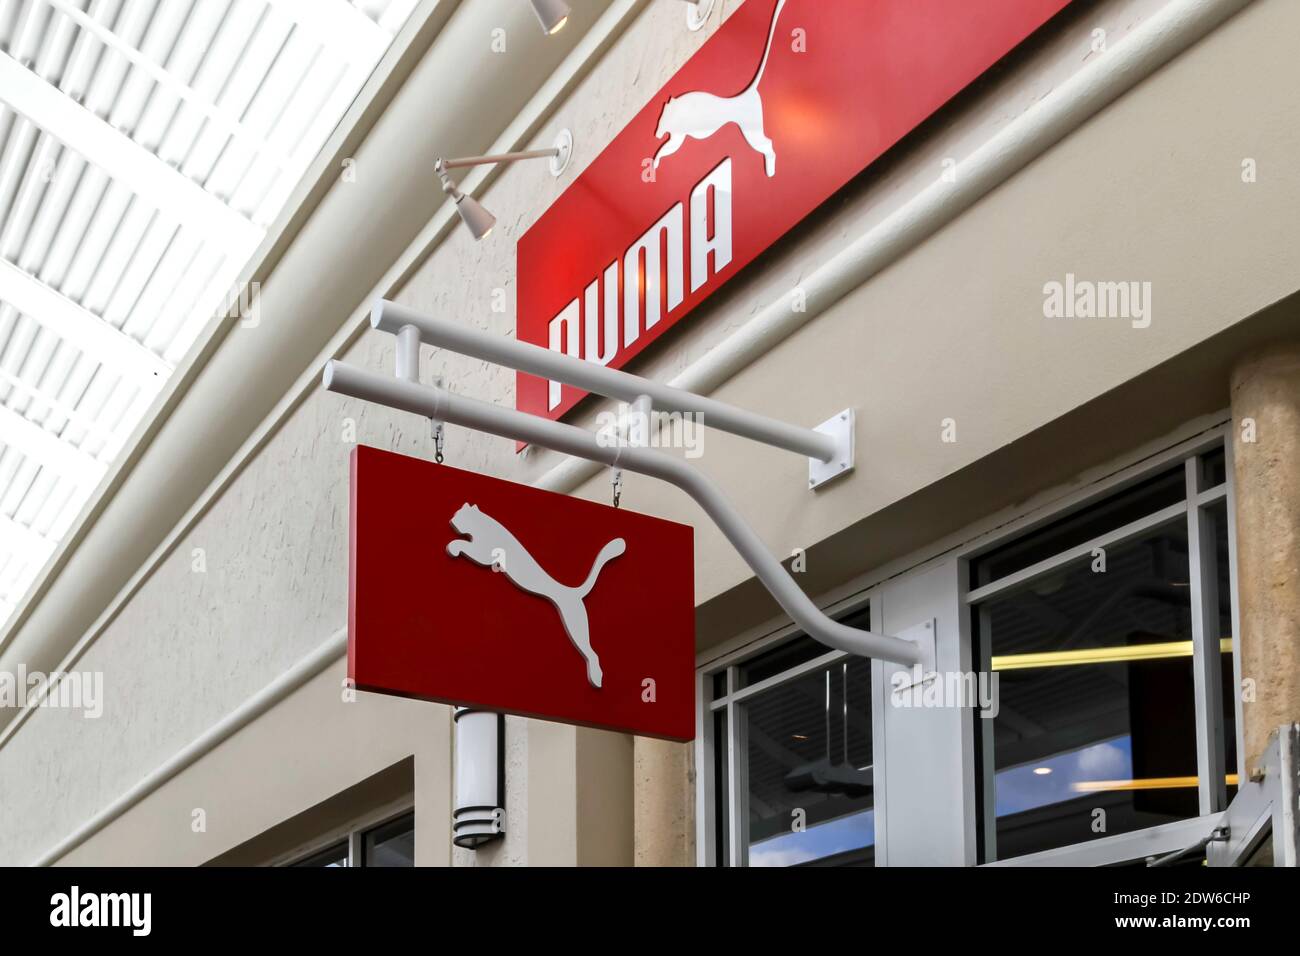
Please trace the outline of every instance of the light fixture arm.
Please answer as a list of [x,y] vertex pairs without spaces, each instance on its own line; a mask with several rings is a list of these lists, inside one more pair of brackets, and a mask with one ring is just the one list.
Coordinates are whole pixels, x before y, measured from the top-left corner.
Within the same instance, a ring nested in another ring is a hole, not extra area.
[[553,157],[560,155],[560,147],[553,147],[526,151],[520,151],[498,154],[449,159],[439,158],[436,163],[435,168],[441,173],[445,170],[491,164],[508,163],[529,159]]
[[[933,630],[928,644],[849,627],[828,617],[800,588],[714,483],[685,461],[651,448],[611,444],[585,429],[451,393],[441,387],[429,387],[402,377],[381,375],[335,360],[325,365],[322,384],[329,391],[462,426],[653,477],[671,483],[689,494],[718,526],[779,605],[805,633],[829,647],[855,655],[877,658],[905,666],[921,665],[926,673],[934,668]],[[387,303],[372,316],[372,324],[381,328],[384,311],[393,316],[394,305]],[[642,394],[653,395],[654,383],[643,380]],[[424,326],[411,323],[402,328],[416,328],[427,343]],[[449,350],[472,356],[476,352],[445,345]]]
[[486,238],[491,232],[496,221],[495,217],[475,199],[462,191],[450,178],[449,169],[510,163],[522,160],[549,158],[551,174],[558,178],[566,168],[573,151],[573,138],[569,129],[560,129],[553,147],[496,154],[447,159],[439,158],[435,164],[435,170],[440,180],[443,191],[455,201],[457,213],[476,240]]

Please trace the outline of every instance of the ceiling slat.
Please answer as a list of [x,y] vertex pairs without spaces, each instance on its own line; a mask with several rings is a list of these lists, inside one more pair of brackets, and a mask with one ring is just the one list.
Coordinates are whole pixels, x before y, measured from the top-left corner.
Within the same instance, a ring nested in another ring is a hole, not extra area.
[[98,167],[158,211],[204,231],[205,235],[240,257],[246,257],[262,239],[262,230],[203,188],[13,59],[0,51],[0,100]]
[[0,259],[0,299],[36,321],[96,360],[142,383],[156,387],[165,381],[171,370],[169,364],[134,339],[122,333],[112,325],[6,260]]
[[265,0],[268,4],[294,21],[299,28],[325,46],[364,66],[368,73],[385,53],[392,38],[385,30],[346,0]]
[[84,486],[97,484],[107,470],[104,464],[5,406],[0,404],[0,442],[15,449],[20,453],[68,480]]
[[42,0],[64,15],[143,71],[158,84],[183,101],[199,110],[211,121],[226,132],[245,141],[253,150],[262,154],[280,168],[288,166],[289,157],[269,147],[260,135],[244,127],[238,119],[194,90],[187,84],[145,56],[106,26],[66,0]]
[[0,514],[0,551],[30,557],[35,563],[43,564],[54,550],[55,543],[26,525]]

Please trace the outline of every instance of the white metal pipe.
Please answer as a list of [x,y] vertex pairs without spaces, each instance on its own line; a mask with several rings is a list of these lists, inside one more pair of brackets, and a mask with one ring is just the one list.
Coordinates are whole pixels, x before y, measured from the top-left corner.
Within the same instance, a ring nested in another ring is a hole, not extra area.
[[601,395],[631,403],[647,395],[659,411],[689,413],[700,417],[705,425],[822,461],[830,461],[838,450],[832,437],[813,430],[784,423],[713,399],[510,338],[486,334],[461,323],[430,317],[400,304],[380,299],[372,307],[371,326],[396,335],[405,326],[416,326],[424,343],[557,381]]
[[556,147],[522,151],[499,154],[447,159],[439,159],[436,165],[437,169],[450,169],[513,162],[527,159],[542,158],[558,156],[561,151]]
[[420,340],[418,330],[412,326],[404,326],[396,336],[395,360],[396,372],[396,377],[406,381],[419,383],[419,358]]
[[709,479],[684,461],[649,448],[608,447],[585,429],[522,412],[375,373],[333,360],[325,365],[322,384],[329,391],[527,443],[664,480],[679,487],[699,503],[749,565],[775,600],[803,631],[826,646],[860,656],[876,658],[907,666],[923,663],[922,649],[912,642],[850,627],[830,618],[815,605],[765,547],[761,540]]

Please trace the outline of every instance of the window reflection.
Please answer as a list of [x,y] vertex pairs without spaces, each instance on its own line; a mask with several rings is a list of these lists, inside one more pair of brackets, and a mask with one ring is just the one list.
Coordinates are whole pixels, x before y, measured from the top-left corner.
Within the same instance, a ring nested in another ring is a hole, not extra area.
[[748,785],[749,864],[753,866],[826,865],[869,865],[873,862],[874,830],[870,692],[870,661],[854,657],[764,692],[745,702],[745,748]]
[[1178,820],[1198,814],[1197,771],[1187,524],[1181,519],[1107,551],[1101,564],[1094,555],[1009,593],[997,595],[976,608],[975,621],[985,665],[999,674],[1000,708],[983,740],[992,747],[991,797],[996,824],[996,858],[1005,858]]
[[415,833],[414,813],[409,813],[388,823],[368,831],[363,836],[363,867],[413,867],[415,855],[414,841]]

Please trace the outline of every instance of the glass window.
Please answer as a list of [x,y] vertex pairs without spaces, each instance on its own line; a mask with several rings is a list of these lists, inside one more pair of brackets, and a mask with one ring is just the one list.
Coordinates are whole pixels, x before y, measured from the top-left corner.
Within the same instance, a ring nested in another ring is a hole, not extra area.
[[[833,652],[802,634],[737,664],[740,685],[730,697],[723,696],[713,715],[713,771],[716,806],[715,858],[721,865],[729,861],[732,817],[736,818],[743,860],[752,866],[824,865],[873,865],[875,844],[872,753],[871,661],[841,655],[830,664],[808,670],[808,664]],[[842,619],[852,626],[869,626],[869,609],[863,608]],[[728,713],[735,714],[736,728],[728,728]],[[762,689],[748,690],[761,682],[768,682]]]
[[[1178,484],[1185,504],[1189,474],[1199,488],[1223,476],[1221,454],[1202,455],[1192,473],[1181,465],[972,560],[972,583],[987,584],[1043,561],[1051,570],[992,593],[972,606],[972,626],[980,668],[997,674],[997,716],[976,721],[976,744],[983,770],[977,801],[983,825],[979,834],[982,860],[1005,859],[1180,820],[1221,809],[1236,789],[1236,740],[1227,510],[1223,500],[1187,511],[1134,537],[1067,561],[1065,554],[1082,543],[1166,508]],[[1211,751],[1224,765],[1223,787],[1209,796],[1210,811],[1204,811],[1199,787],[1206,768],[1198,760],[1197,696],[1193,655],[1194,621],[1205,621],[1206,645],[1220,656],[1216,719],[1205,731]],[[1193,568],[1188,534],[1197,534],[1204,567]]]
[[786,671],[830,652],[830,649],[810,637],[801,636],[758,655],[739,666],[740,683],[742,687],[752,686]]
[[725,864],[730,858],[729,820],[728,815],[731,804],[729,784],[728,747],[728,732],[727,713],[725,709],[714,713],[714,756],[713,769],[718,812],[715,824],[715,860],[721,865]]
[[409,813],[388,823],[365,832],[362,839],[362,865],[368,867],[414,867],[414,848],[415,826],[414,813]]
[[291,864],[289,866],[300,867],[320,868],[327,867],[348,867],[348,848],[346,842],[341,842]]
[[998,681],[998,714],[991,719],[993,790],[997,859],[1010,857],[1182,819],[1198,814],[1195,714],[1186,522],[1181,520],[1107,552],[1104,572],[1091,556],[1008,594],[999,595],[976,608],[977,632]]
[[743,705],[747,779],[748,833],[748,861],[751,866],[824,865],[872,865],[874,841],[873,784],[870,695],[870,660],[855,657],[760,693]]
[[716,700],[726,696],[728,687],[727,680],[727,672],[725,670],[717,672],[713,675],[711,681],[712,695],[711,699]]
[[971,561],[971,588],[978,588],[1036,564],[1062,551],[1078,546],[1186,499],[1186,482],[1184,468],[1180,465],[1155,477],[1141,482],[1103,501],[1070,514],[1036,531],[998,547]]
[[[354,828],[340,841],[299,860],[286,864],[295,867],[413,867],[415,823],[414,810],[380,825],[366,829]],[[354,856],[349,850],[354,846],[358,852]]]
[[1227,479],[1225,448],[1221,447],[1202,456],[1200,464],[1200,490],[1206,490],[1216,487],[1225,483]]

